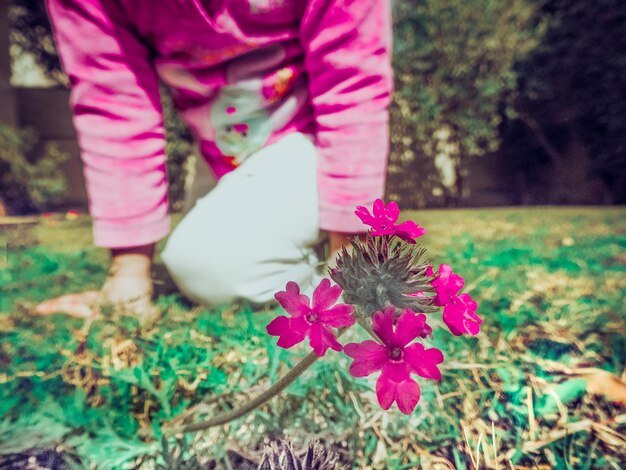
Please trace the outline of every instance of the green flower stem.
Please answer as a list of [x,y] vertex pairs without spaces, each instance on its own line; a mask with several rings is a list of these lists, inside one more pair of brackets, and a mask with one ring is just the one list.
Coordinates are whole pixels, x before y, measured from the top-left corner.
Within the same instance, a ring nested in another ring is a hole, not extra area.
[[[164,434],[169,436],[184,433],[196,432],[228,423],[241,417],[269,401],[272,398],[277,395],[293,382],[319,358],[314,352],[311,352],[282,377],[276,383],[260,394],[241,406],[232,410],[218,415],[208,420],[172,428],[164,428]],[[337,338],[339,338],[348,328],[338,329]]]

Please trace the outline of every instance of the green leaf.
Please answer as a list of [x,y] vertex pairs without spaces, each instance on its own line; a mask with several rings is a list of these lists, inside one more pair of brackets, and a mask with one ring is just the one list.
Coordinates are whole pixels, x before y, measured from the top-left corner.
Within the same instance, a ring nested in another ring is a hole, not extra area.
[[536,410],[537,416],[543,417],[550,414],[558,412],[559,407],[558,402],[565,406],[569,403],[581,397],[585,393],[587,385],[587,380],[580,378],[576,378],[561,383],[551,388],[553,393],[545,393],[541,404]]

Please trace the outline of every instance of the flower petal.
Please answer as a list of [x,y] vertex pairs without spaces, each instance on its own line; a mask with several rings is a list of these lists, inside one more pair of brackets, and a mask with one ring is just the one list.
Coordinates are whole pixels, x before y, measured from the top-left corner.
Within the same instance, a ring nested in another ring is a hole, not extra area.
[[375,217],[370,213],[368,209],[363,206],[357,206],[355,213],[364,224],[372,226],[375,222]]
[[426,322],[426,315],[422,314],[417,314],[409,309],[404,309],[396,324],[393,345],[396,347],[402,348],[418,337],[426,337],[431,331]]
[[328,326],[336,328],[352,326],[356,321],[353,314],[353,308],[351,305],[343,304],[339,304],[318,314],[319,321]]
[[381,224],[377,222],[376,224],[372,226],[371,235],[375,237],[378,237],[393,234],[393,230],[390,231],[388,228],[386,228]]
[[305,336],[310,328],[310,324],[305,317],[293,317],[289,319],[290,321],[290,326],[292,330],[296,332]]
[[394,344],[394,338],[393,325],[395,313],[395,307],[389,306],[382,311],[375,312],[372,318],[372,329],[385,345],[390,346]]
[[472,336],[477,335],[480,331],[480,325],[484,322],[475,312],[478,305],[467,293],[452,297],[450,301],[445,305],[443,313],[443,320],[454,335],[459,336],[465,333]]
[[464,286],[464,279],[457,274],[453,273],[452,269],[449,265],[441,264],[437,276],[431,283],[437,293],[437,297],[435,301],[435,305],[442,306],[448,303],[452,297],[456,295]]
[[300,289],[297,283],[289,281],[286,286],[286,290],[277,292],[274,296],[275,298],[285,310],[293,316],[297,317],[308,314],[310,311],[309,305],[310,301],[308,296],[300,293]]
[[397,235],[401,238],[405,238],[401,235],[403,235],[407,237],[412,240],[416,238],[420,237],[426,234],[426,230],[413,221],[406,221],[396,226]]
[[410,378],[400,382],[393,381],[381,374],[376,385],[376,391],[379,403],[382,408],[386,410],[390,408],[391,404],[396,401],[401,412],[405,414],[410,414],[414,409],[420,398],[420,389],[418,384]]
[[304,340],[305,334],[297,327],[294,329],[290,318],[283,316],[279,316],[267,325],[266,330],[269,335],[274,336],[279,336],[277,344],[280,347],[285,348],[289,348],[299,343]]
[[443,354],[438,348],[431,348],[427,349],[420,343],[414,343],[404,349],[404,357],[407,363],[411,366],[412,370],[420,376],[424,378],[436,380],[441,380],[441,373],[437,366],[445,360]]
[[420,385],[411,379],[397,384],[396,389],[396,401],[398,408],[403,414],[408,415],[413,412],[420,398]]
[[373,340],[367,340],[360,343],[350,343],[344,346],[344,353],[354,359],[349,368],[350,374],[355,377],[365,377],[379,370],[385,365],[388,360],[388,349]]
[[376,392],[379,404],[384,410],[388,410],[396,399],[397,393],[397,383],[388,379],[381,374],[377,381],[376,386]]
[[387,219],[388,217],[389,222],[394,223],[396,222],[400,214],[400,212],[398,204],[394,201],[390,201],[387,205],[385,209],[385,215]]
[[315,323],[310,326],[308,333],[309,339],[309,343],[315,353],[321,358],[329,348],[338,351],[342,351],[342,346],[336,339],[332,331],[328,328],[319,323]]
[[385,216],[385,208],[386,210],[385,203],[380,199],[376,199],[373,204],[373,215],[376,219],[380,219],[380,218]]
[[390,360],[383,366],[381,374],[387,377],[388,379],[398,383],[406,380],[410,379],[410,365],[403,360],[397,361],[392,361]]
[[341,287],[337,285],[331,286],[331,282],[328,278],[324,278],[316,288],[313,293],[313,298],[312,309],[318,312],[325,310],[335,304],[342,292]]

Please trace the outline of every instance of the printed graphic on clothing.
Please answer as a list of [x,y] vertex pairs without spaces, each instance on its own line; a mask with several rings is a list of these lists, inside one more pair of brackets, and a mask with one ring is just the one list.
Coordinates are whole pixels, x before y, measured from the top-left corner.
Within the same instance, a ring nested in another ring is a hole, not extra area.
[[272,12],[284,7],[288,4],[286,0],[249,0],[250,4],[250,13],[256,14]]
[[222,88],[211,109],[211,120],[216,132],[215,142],[226,160],[234,167],[238,166],[249,156],[264,145],[272,132],[272,128],[269,113],[264,109],[260,94],[246,90],[236,85]]
[[[305,104],[308,96],[306,82],[303,78],[303,65],[299,62],[288,62],[295,51],[276,44],[245,53],[251,44],[246,43],[239,46],[233,45],[225,48],[220,56],[213,56],[211,49],[204,52],[195,47],[190,47],[186,55],[195,65],[198,57],[204,57],[209,63],[189,68],[183,58],[157,61],[156,69],[161,79],[170,86],[174,102],[183,120],[193,132],[202,149],[211,149],[211,155],[205,155],[208,161],[219,162],[227,171],[240,165],[247,157],[265,146],[273,133],[282,129],[290,123]],[[223,63],[223,59],[233,52],[242,54]],[[212,61],[220,62],[224,68],[215,67]]]

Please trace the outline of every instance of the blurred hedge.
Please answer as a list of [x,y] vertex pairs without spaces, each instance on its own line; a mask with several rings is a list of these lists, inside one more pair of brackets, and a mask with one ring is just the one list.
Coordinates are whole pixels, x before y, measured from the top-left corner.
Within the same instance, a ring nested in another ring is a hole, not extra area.
[[536,20],[537,2],[526,0],[399,0],[394,6],[394,68],[396,76],[396,89],[391,116],[392,145],[389,187],[393,197],[412,207],[457,205],[463,196],[466,160],[497,151],[500,142],[499,128],[504,118],[514,112],[513,104],[516,94],[517,74],[513,65],[537,45],[542,30],[541,23]]
[[31,161],[27,156],[38,141],[36,133],[31,129],[16,129],[0,125],[0,215],[7,213],[26,213],[45,209],[62,198],[67,186],[67,181],[63,174],[56,169],[67,159],[67,155],[59,150],[57,146],[50,144],[45,146],[43,152],[35,161]]

